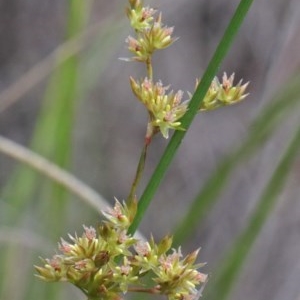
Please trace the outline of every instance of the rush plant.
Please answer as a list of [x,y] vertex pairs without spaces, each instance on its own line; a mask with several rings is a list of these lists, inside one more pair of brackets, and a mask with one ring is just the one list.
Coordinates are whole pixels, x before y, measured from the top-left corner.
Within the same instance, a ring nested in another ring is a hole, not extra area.
[[[163,22],[162,14],[155,9],[145,5],[141,0],[130,0],[126,13],[133,31],[133,36],[129,35],[126,41],[129,50],[134,56],[122,60],[139,62],[145,64],[146,70],[145,77],[138,79],[130,76],[130,84],[134,95],[145,107],[148,113],[148,119],[145,123],[146,131],[145,138],[135,176],[126,201],[121,202],[116,199],[114,209],[101,210],[105,218],[97,228],[85,226],[82,236],[69,235],[69,241],[62,239],[58,247],[58,251],[51,259],[42,259],[43,266],[36,266],[37,276],[42,279],[49,282],[62,281],[71,283],[81,290],[89,300],[108,299],[106,300],[122,299],[124,294],[131,292],[164,295],[171,300],[189,300],[198,299],[209,277],[198,270],[204,263],[196,263],[199,249],[183,257],[180,247],[176,249],[172,248],[172,236],[167,236],[157,243],[152,236],[149,241],[136,238],[133,234],[131,227],[139,210],[138,197],[136,190],[143,173],[148,148],[151,144],[153,137],[160,134],[167,139],[171,130],[182,131],[186,130],[181,120],[188,111],[192,93],[185,93],[181,90],[175,91],[161,81],[154,78],[152,59],[154,52],[164,49],[172,45],[178,39],[172,35],[175,28],[166,26]],[[203,100],[196,109],[200,112],[214,109],[239,102],[249,94],[245,93],[248,83],[243,84],[241,80],[234,85],[234,73],[229,77],[225,72],[221,81],[216,77],[212,80]],[[196,90],[201,84],[201,80],[196,79]]]

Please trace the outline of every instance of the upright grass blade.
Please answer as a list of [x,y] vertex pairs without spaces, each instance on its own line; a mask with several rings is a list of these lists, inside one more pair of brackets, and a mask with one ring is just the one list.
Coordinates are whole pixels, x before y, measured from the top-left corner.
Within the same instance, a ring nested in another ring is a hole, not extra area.
[[208,180],[195,199],[189,209],[187,213],[174,232],[174,240],[173,242],[175,247],[180,244],[192,234],[198,225],[209,210],[215,203],[222,190],[225,186],[231,172],[246,158],[253,154],[255,150],[268,140],[268,138],[276,129],[280,124],[282,119],[286,118],[291,109],[295,109],[299,103],[300,85],[300,75],[299,75],[289,81],[285,86],[280,89],[281,91],[259,115],[253,122],[248,135],[242,144],[224,159]]
[[247,227],[236,240],[231,250],[225,258],[224,261],[224,265],[220,267],[220,271],[210,283],[207,295],[206,295],[205,299],[216,299],[223,300],[228,299],[228,297],[236,279],[252,247],[262,228],[275,206],[288,178],[289,172],[297,155],[299,154],[300,148],[300,126],[296,132],[293,138],[266,187],[263,192],[261,197],[250,219]]
[[134,233],[139,225],[153,197],[171,162],[174,157],[177,150],[193,120],[198,110],[200,104],[206,94],[211,82],[213,79],[221,63],[228,51],[232,43],[234,38],[240,27],[253,1],[254,0],[241,0],[213,56],[204,74],[198,87],[193,96],[189,105],[189,109],[182,119],[182,127],[186,129],[186,131],[176,131],[169,143],[144,192],[139,202],[137,214],[129,230],[129,233]]

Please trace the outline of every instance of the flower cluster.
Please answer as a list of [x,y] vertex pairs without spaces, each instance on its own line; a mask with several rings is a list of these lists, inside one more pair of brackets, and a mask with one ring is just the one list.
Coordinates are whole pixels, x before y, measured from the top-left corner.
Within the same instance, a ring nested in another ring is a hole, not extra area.
[[[83,291],[88,299],[122,299],[120,295],[129,292],[141,292],[167,295],[169,300],[192,299],[197,295],[197,288],[207,280],[207,275],[196,270],[203,264],[194,264],[199,252],[197,250],[183,258],[180,250],[173,250],[169,254],[173,238],[167,236],[156,245],[152,236],[149,242],[138,240],[127,234],[127,230],[131,224],[136,211],[136,201],[129,206],[116,200],[114,208],[103,212],[107,220],[103,221],[97,230],[92,227],[83,226],[84,232],[81,237],[69,235],[71,242],[63,240],[59,243],[59,254],[55,254],[51,259],[42,259],[44,266],[36,266],[38,277],[46,281],[66,281],[72,283]],[[146,274],[150,274],[151,278],[150,286],[146,286],[142,279]]]
[[[237,85],[233,85],[234,78],[235,74],[233,73],[229,78],[225,72],[223,75],[222,82],[220,82],[216,76],[213,80],[205,97],[200,106],[200,111],[212,110],[218,108],[222,106],[231,105],[237,103],[249,95],[244,93],[245,91],[249,83],[249,82],[242,85],[242,80],[239,81]],[[200,82],[196,81],[196,88]]]
[[[168,138],[170,129],[183,130],[180,120],[187,111],[188,101],[180,102],[184,93],[180,90],[176,93],[172,91],[168,93],[166,93],[170,86],[164,86],[161,81],[155,82],[153,80],[151,57],[155,50],[163,49],[171,45],[176,39],[171,36],[174,28],[164,26],[162,22],[162,16],[160,12],[155,18],[156,10],[149,7],[144,7],[142,0],[129,0],[130,7],[127,8],[127,15],[130,21],[131,26],[135,31],[136,37],[129,36],[126,40],[129,50],[135,55],[130,59],[125,60],[142,62],[146,63],[148,76],[140,81],[130,78],[131,87],[134,94],[145,106],[149,115],[149,120],[147,128],[146,141],[151,141],[151,137],[158,132],[161,132],[164,137]],[[225,72],[221,83],[217,77],[214,78],[206,95],[200,106],[199,111],[210,110],[223,106],[233,104],[240,101],[249,95],[245,93],[248,83],[242,85],[242,80],[235,86],[233,85],[234,73],[228,78]],[[199,79],[196,84],[198,87]]]
[[151,60],[153,53],[157,50],[167,48],[177,39],[172,37],[173,27],[164,26],[162,22],[162,14],[160,13],[156,16],[157,10],[149,7],[144,7],[142,0],[129,0],[130,7],[127,8],[127,15],[130,21],[131,26],[135,32],[135,37],[129,36],[126,40],[129,50],[135,55],[130,59],[125,60],[142,62],[146,63],[148,75],[145,79],[140,82],[130,78],[131,84],[134,95],[146,106],[149,116],[149,120],[147,128],[146,141],[150,142],[153,135],[160,131],[165,138],[168,138],[168,133],[169,129],[181,129],[179,119],[183,116],[187,109],[187,103],[181,103],[182,91],[166,93],[169,87],[165,86],[160,82],[153,82],[152,65]]
[[173,31],[173,27],[167,27],[163,25],[162,20],[162,16],[160,13],[155,19],[153,15],[157,12],[155,9],[148,7],[144,7],[141,0],[130,0],[130,7],[127,8],[127,15],[130,21],[131,27],[135,30],[136,38],[130,36],[125,40],[128,44],[128,48],[135,56],[130,60],[142,62],[146,62],[150,59],[152,55],[155,50],[163,49],[171,45],[176,39],[171,37]]
[[132,90],[135,95],[146,107],[149,113],[150,119],[148,126],[148,136],[152,136],[154,129],[158,127],[162,134],[166,138],[168,138],[168,129],[180,129],[181,124],[178,120],[184,115],[187,109],[187,101],[181,103],[183,92],[179,90],[176,94],[172,91],[168,92],[169,86],[164,87],[161,82],[154,83],[147,78],[140,82],[134,80],[131,76],[130,81]]

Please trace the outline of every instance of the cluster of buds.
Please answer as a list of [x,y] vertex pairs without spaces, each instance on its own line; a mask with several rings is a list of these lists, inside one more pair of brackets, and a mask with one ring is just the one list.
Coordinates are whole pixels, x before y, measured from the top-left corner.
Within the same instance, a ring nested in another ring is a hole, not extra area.
[[[54,282],[59,281],[70,282],[81,290],[86,296],[88,300],[105,299],[109,300],[122,299],[121,295],[130,292],[140,292],[165,295],[171,300],[188,299],[194,299],[197,294],[197,289],[207,281],[207,275],[196,270],[204,264],[194,264],[198,254],[198,250],[183,258],[180,250],[169,253],[173,239],[167,236],[156,245],[152,236],[149,242],[138,240],[128,235],[127,231],[133,220],[136,210],[136,201],[129,206],[116,200],[114,208],[102,212],[107,220],[103,221],[97,230],[92,227],[84,226],[84,232],[81,237],[69,235],[71,242],[63,240],[59,243],[59,254],[55,254],[51,259],[42,259],[44,266],[36,266],[38,277],[46,281]],[[143,279],[147,273],[151,276],[151,283],[146,284]]]
[[152,55],[155,50],[163,49],[171,45],[176,39],[171,37],[173,32],[173,28],[164,26],[162,22],[162,15],[160,14],[156,17],[153,15],[157,12],[155,9],[148,7],[144,7],[141,0],[129,0],[130,5],[127,9],[127,15],[130,21],[131,27],[135,30],[136,38],[130,36],[125,40],[128,44],[128,48],[135,56],[131,60],[142,62],[146,62],[150,59]]
[[169,129],[181,129],[181,123],[177,120],[181,119],[187,110],[187,101],[181,102],[182,98],[183,92],[179,90],[179,91],[175,93],[171,91],[167,93],[169,86],[164,87],[160,81],[155,83],[147,78],[140,82],[134,80],[131,76],[130,81],[132,90],[136,97],[144,104],[148,111],[150,120],[148,126],[147,137],[151,137],[155,132],[156,129],[159,129],[162,134],[165,138],[168,138],[168,133]]
[[[233,85],[234,77],[234,72],[229,78],[225,72],[222,78],[222,83],[216,76],[213,80],[205,97],[202,102],[200,106],[200,111],[212,110],[218,108],[222,106],[231,105],[237,103],[249,95],[244,93],[249,83],[249,82],[242,85],[242,80],[239,81],[237,85]],[[196,86],[198,86],[199,82],[197,79]]]
[[173,31],[173,27],[167,27],[163,25],[161,13],[154,17],[157,12],[154,8],[144,7],[141,0],[129,0],[130,7],[127,8],[127,15],[130,21],[131,26],[135,30],[136,38],[129,36],[126,41],[128,44],[128,49],[136,55],[129,60],[137,61],[146,63],[149,76],[139,82],[130,77],[131,86],[132,90],[135,95],[145,106],[149,115],[149,119],[146,136],[146,142],[150,142],[152,136],[160,131],[164,137],[168,139],[169,133],[169,129],[182,129],[180,120],[187,110],[187,102],[181,102],[183,94],[180,90],[176,93],[172,91],[168,92],[169,86],[163,86],[162,82],[153,82],[151,59],[152,54],[156,50],[163,49],[171,45],[177,39],[171,37]]
[[[147,64],[148,77],[140,81],[134,80],[131,76],[130,80],[133,93],[145,106],[149,115],[149,119],[146,137],[146,141],[151,141],[151,137],[157,132],[161,132],[164,137],[168,139],[169,129],[182,130],[180,119],[181,119],[187,110],[188,101],[181,103],[183,92],[179,90],[176,94],[172,91],[167,94],[168,86],[165,87],[161,82],[153,82],[151,59],[152,54],[156,50],[165,48],[171,45],[177,38],[171,37],[174,27],[167,27],[162,24],[162,17],[161,12],[156,18],[155,15],[158,12],[154,9],[149,7],[144,7],[142,0],[129,0],[130,5],[127,9],[127,15],[130,21],[131,26],[135,31],[136,37],[129,36],[126,40],[129,50],[134,53],[134,57],[126,60],[143,62]],[[217,77],[214,78],[206,95],[199,108],[200,111],[211,110],[219,107],[236,103],[245,98],[249,94],[245,94],[248,83],[242,85],[242,80],[235,86],[233,85],[234,73],[228,78],[225,72],[221,83]],[[198,86],[200,80],[197,80],[196,87]]]

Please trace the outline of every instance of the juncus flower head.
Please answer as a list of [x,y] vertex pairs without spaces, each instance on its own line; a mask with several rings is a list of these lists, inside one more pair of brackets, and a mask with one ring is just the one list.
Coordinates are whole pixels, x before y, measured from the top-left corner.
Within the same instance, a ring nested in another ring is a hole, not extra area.
[[[206,275],[197,271],[201,264],[194,264],[198,254],[198,249],[183,259],[180,249],[168,253],[172,243],[172,237],[166,236],[157,244],[152,236],[149,241],[139,241],[128,235],[124,228],[131,224],[135,209],[134,205],[128,206],[116,200],[114,208],[105,211],[106,220],[96,229],[90,226],[83,226],[84,231],[81,236],[69,236],[70,242],[61,239],[58,248],[60,253],[56,254],[50,259],[42,259],[43,267],[36,266],[37,276],[46,281],[65,281],[73,284],[82,290],[89,299],[105,299],[109,300],[122,299],[120,295],[132,291],[142,291],[165,295],[171,300],[192,300],[198,286],[201,286],[206,279]],[[152,281],[147,287],[142,279],[147,273],[151,274]]]
[[152,23],[154,19],[153,16],[156,12],[156,10],[148,6],[144,8],[142,1],[138,0],[130,0],[130,7],[126,7],[126,12],[127,16],[130,21],[130,24],[132,28],[139,32],[150,28]]
[[102,210],[102,214],[108,219],[110,223],[114,224],[117,227],[123,230],[125,229],[127,230],[132,222],[136,212],[137,204],[136,200],[133,201],[129,207],[124,201],[122,204],[115,198],[115,204],[113,208],[109,208],[105,210]]
[[174,91],[168,91],[170,86],[163,86],[160,81],[155,83],[147,78],[141,81],[135,81],[131,76],[130,81],[133,92],[138,99],[144,104],[148,111],[150,118],[150,132],[153,131],[152,134],[157,128],[165,138],[168,138],[169,129],[174,129],[178,130],[183,129],[180,127],[181,123],[180,120],[187,110],[187,101],[182,102],[183,92],[179,90],[175,93]]
[[178,250],[173,249],[173,252],[170,254],[166,254],[162,255],[159,259],[160,265],[153,271],[157,277],[153,280],[158,283],[158,289],[164,292],[163,293],[168,295],[169,299],[186,299],[191,298],[198,293],[196,287],[204,283],[207,279],[207,275],[199,272],[197,269],[204,264],[194,264],[195,259],[196,260],[199,250],[197,250],[182,259],[183,258],[180,247]]
[[162,17],[161,12],[155,19],[154,16],[156,10],[147,6],[148,7],[144,7],[142,2],[138,0],[134,0],[130,1],[131,6],[127,8],[127,15],[130,21],[131,26],[135,31],[135,37],[129,36],[127,37],[126,42],[128,46],[129,51],[133,53],[134,57],[127,59],[122,58],[123,60],[132,61],[147,62],[151,57],[154,51],[166,48],[172,44],[176,39],[172,37],[172,35],[174,28],[165,26],[162,22]]
[[[249,94],[245,92],[249,82],[242,84],[242,79],[235,86],[233,83],[235,74],[233,73],[229,78],[224,72],[221,83],[217,77],[214,78],[209,88],[207,93],[200,106],[200,111],[210,110],[218,108],[222,106],[231,105],[239,102],[249,95]],[[198,86],[199,82],[198,80],[195,85]]]

